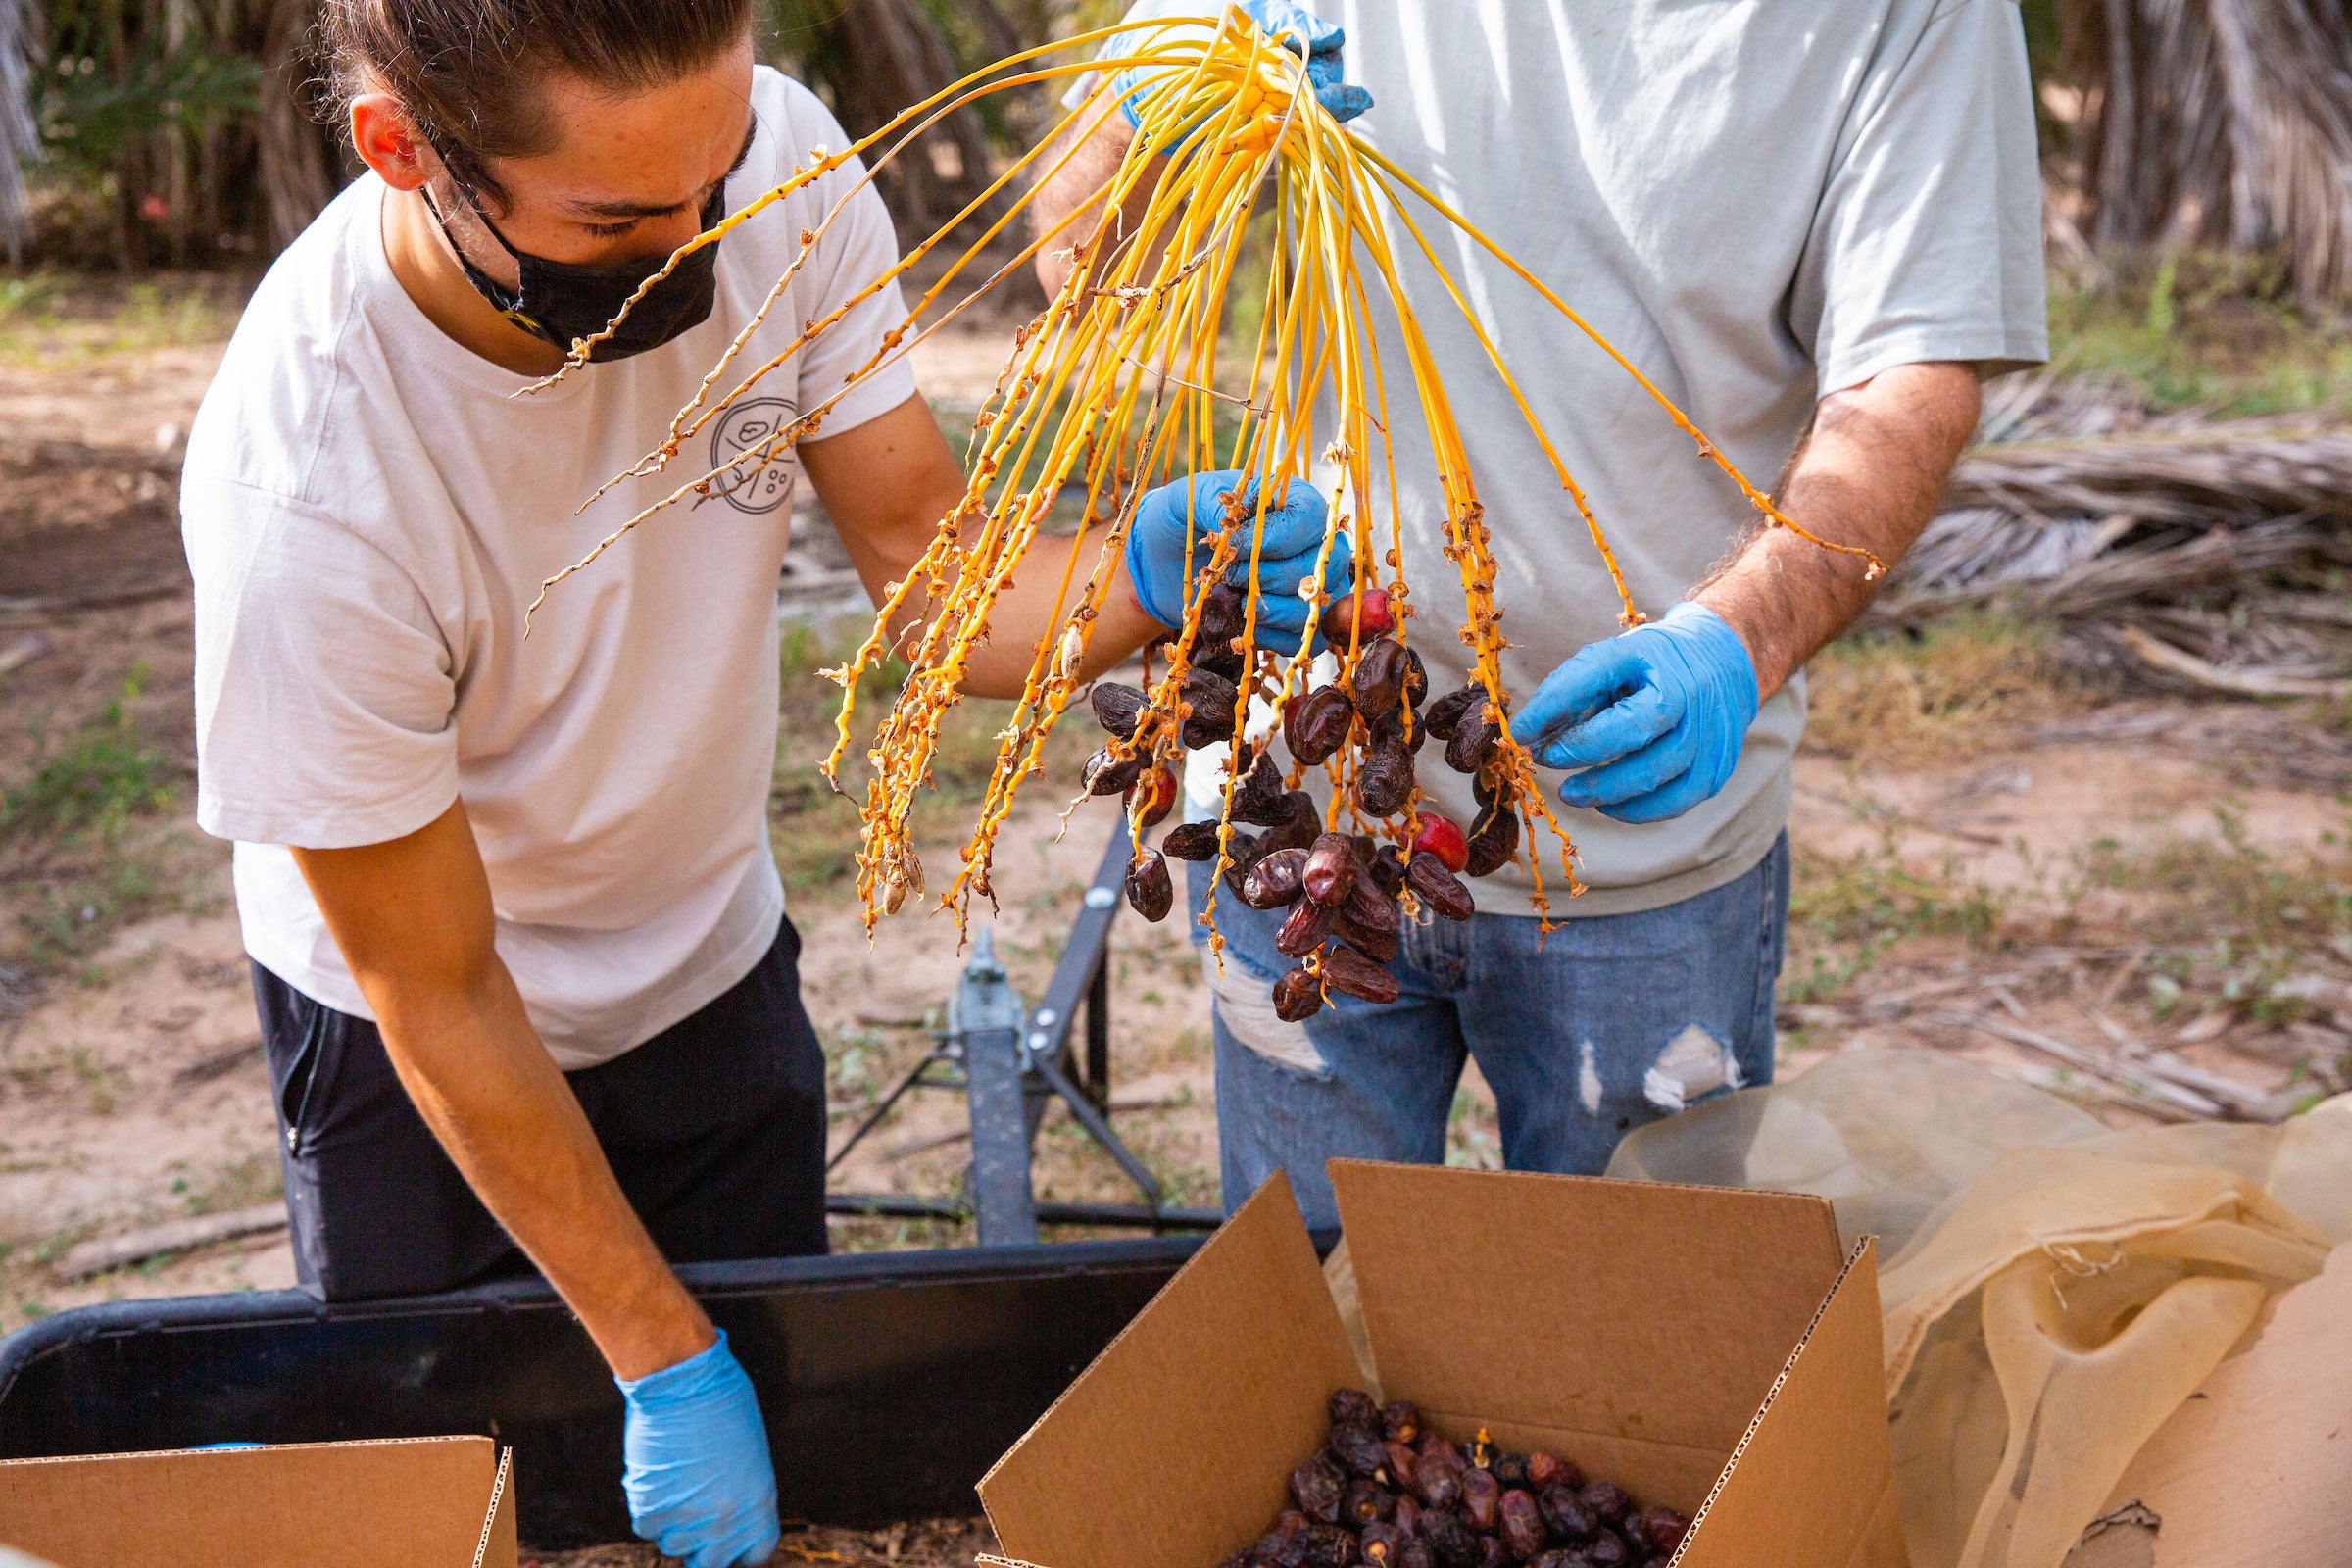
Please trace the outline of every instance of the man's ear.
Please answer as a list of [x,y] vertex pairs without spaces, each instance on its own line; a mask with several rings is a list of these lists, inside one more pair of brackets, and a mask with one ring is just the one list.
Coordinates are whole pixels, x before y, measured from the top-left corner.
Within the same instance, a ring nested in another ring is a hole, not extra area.
[[398,100],[389,93],[369,92],[354,96],[349,109],[351,138],[359,157],[391,188],[404,192],[420,188],[440,168],[439,160]]

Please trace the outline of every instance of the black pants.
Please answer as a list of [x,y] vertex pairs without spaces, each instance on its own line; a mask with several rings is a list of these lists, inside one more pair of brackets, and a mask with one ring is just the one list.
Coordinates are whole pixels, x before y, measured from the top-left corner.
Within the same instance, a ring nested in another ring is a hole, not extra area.
[[[799,995],[797,933],[787,919],[769,953],[744,980],[694,1015],[611,1061],[566,1075],[625,1194],[666,1258],[680,1262],[820,1253],[827,1248],[823,1203],[825,1131],[823,1056]],[[253,982],[279,1120],[281,1161],[298,1276],[305,1288],[330,1301],[436,1292],[531,1271],[521,1251],[469,1189],[398,1082],[375,1024],[324,1006],[255,963]]]

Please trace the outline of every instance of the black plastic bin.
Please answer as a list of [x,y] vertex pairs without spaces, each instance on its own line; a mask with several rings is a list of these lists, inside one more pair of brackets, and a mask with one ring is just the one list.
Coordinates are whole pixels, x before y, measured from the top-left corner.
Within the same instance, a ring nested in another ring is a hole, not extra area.
[[[295,1292],[127,1301],[63,1311],[0,1340],[0,1458],[130,1451],[232,1441],[278,1443],[474,1433],[514,1446],[522,1541],[550,1549],[631,1539],[619,1486],[621,1400],[592,1343],[545,1284],[530,1280],[433,1298],[331,1306]],[[757,1386],[768,1424],[783,1515],[853,1526],[977,1511],[974,1484],[1200,1244],[1196,1237],[691,1265],[678,1271],[723,1329]]]

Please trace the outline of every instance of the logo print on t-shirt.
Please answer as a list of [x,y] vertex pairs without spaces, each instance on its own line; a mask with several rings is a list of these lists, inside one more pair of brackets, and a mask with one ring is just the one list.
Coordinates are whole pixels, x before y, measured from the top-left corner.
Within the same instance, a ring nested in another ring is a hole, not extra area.
[[[765,445],[790,423],[798,409],[792,401],[780,398],[753,399],[730,407],[712,424],[710,466],[714,469]],[[792,495],[798,470],[796,458],[788,450],[763,461],[754,456],[712,480],[712,492],[739,510],[753,514],[765,514],[784,504]]]

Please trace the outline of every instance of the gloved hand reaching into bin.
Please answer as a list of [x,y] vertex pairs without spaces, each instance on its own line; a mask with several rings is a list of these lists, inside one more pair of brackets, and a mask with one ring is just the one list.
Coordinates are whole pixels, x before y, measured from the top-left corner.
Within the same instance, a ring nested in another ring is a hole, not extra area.
[[637,1380],[616,1379],[625,1402],[623,1487],[636,1533],[690,1568],[727,1568],[767,1562],[780,1538],[773,1468],[762,1417],[750,1379],[732,1354],[723,1329],[710,1349]]

